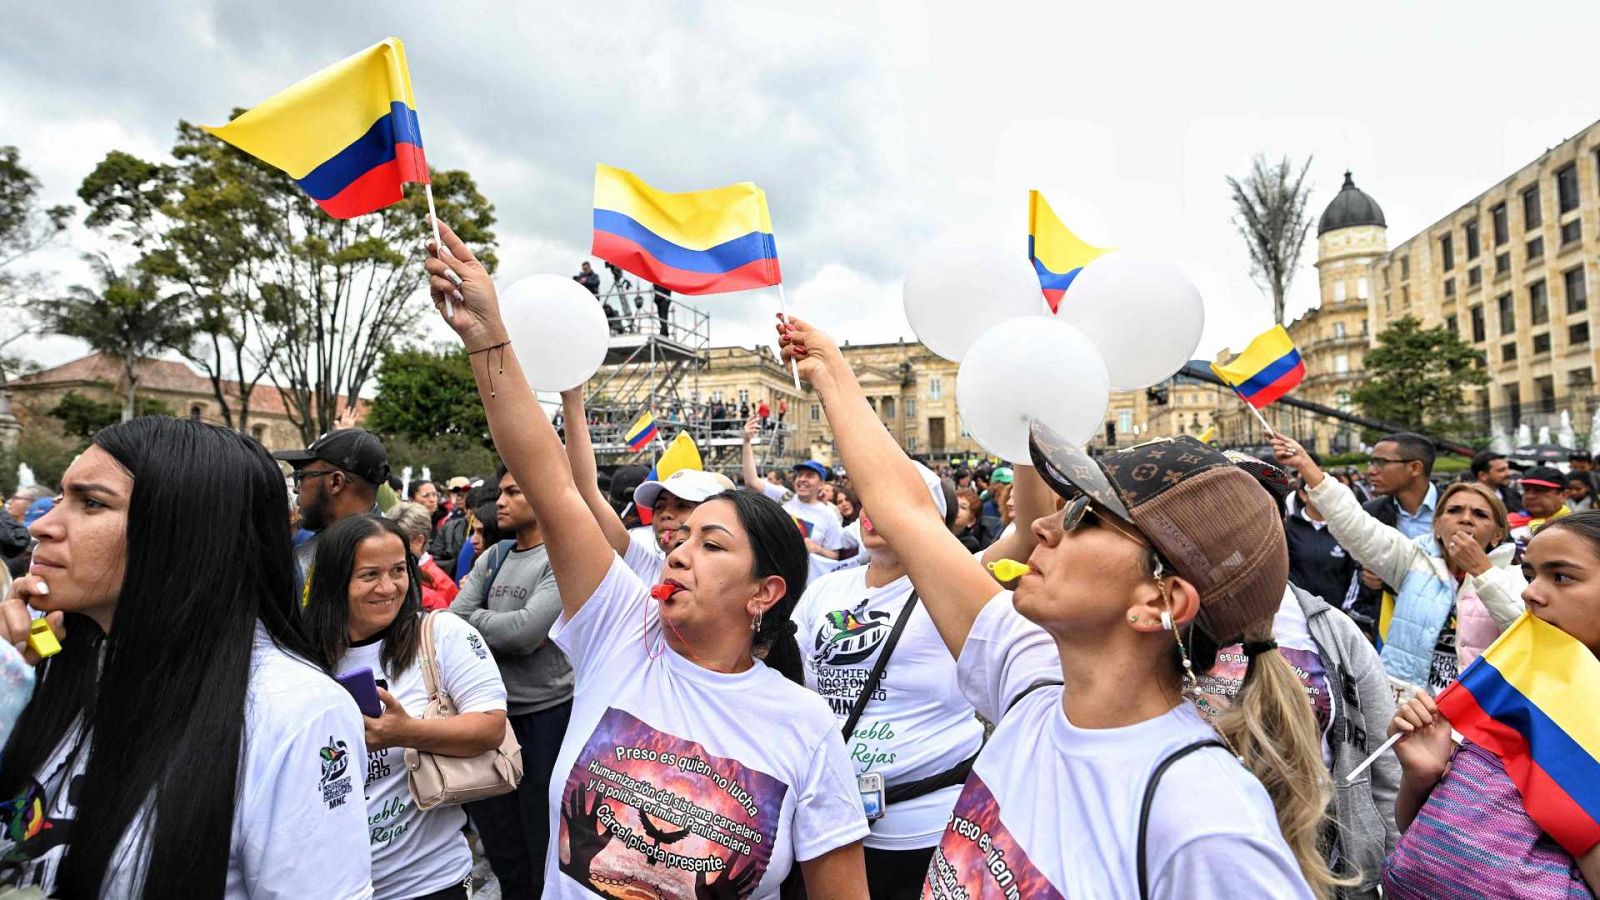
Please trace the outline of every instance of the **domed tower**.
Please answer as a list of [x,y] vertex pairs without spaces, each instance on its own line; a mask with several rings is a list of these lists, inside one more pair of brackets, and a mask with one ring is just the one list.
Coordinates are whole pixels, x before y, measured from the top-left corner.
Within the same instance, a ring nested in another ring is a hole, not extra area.
[[[1325,209],[1317,225],[1320,304],[1289,327],[1307,365],[1307,379],[1297,393],[1305,399],[1353,411],[1349,396],[1359,380],[1364,353],[1369,343],[1369,308],[1372,298],[1373,263],[1387,252],[1386,221],[1379,203],[1356,186],[1351,173],[1346,171],[1341,189]],[[1354,447],[1358,432],[1330,421],[1317,425],[1316,443],[1321,452],[1338,452]]]

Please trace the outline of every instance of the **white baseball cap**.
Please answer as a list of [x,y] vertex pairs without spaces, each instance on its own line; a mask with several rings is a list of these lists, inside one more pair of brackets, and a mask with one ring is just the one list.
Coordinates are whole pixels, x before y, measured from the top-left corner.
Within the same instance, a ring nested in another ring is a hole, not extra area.
[[723,491],[733,490],[735,486],[729,478],[719,473],[688,469],[680,469],[664,480],[649,480],[640,484],[633,493],[634,504],[641,509],[651,509],[663,490],[687,502],[700,503]]

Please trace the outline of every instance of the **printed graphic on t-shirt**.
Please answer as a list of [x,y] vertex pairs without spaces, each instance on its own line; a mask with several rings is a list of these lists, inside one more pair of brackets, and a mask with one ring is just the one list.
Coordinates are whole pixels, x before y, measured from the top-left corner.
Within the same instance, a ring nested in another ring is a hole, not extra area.
[[[1218,651],[1216,664],[1211,671],[1198,677],[1197,705],[1210,719],[1231,707],[1232,700],[1239,692],[1248,667],[1248,660],[1240,644],[1234,644]],[[1322,659],[1314,650],[1281,646],[1278,650],[1298,678],[1312,706],[1320,731],[1326,731],[1331,721],[1331,703],[1329,683]]]
[[328,742],[320,751],[321,769],[319,784],[323,801],[330,810],[338,807],[344,804],[353,790],[352,780],[348,772],[350,760],[346,742],[336,739],[330,735]]
[[953,810],[945,833],[932,858],[922,894],[924,900],[1000,900],[1062,900],[1062,895],[1032,863],[1001,821],[999,805],[981,778],[975,772],[968,779]]
[[607,709],[576,761],[562,790],[559,855],[561,872],[603,897],[675,900],[750,897],[769,865],[787,785],[770,775],[746,767],[737,760],[710,755],[698,743],[658,731],[623,710]]
[[[853,609],[832,611],[826,614],[812,639],[806,662],[813,676],[817,693],[824,698],[836,716],[848,717],[865,687],[873,666],[869,662],[893,629],[897,611],[866,610],[869,600],[864,600]],[[850,757],[861,773],[894,764],[897,755],[881,745],[894,741],[898,733],[894,722],[863,716],[849,742]],[[886,702],[888,694],[881,679],[869,699],[869,704]]]
[[1456,680],[1458,675],[1457,626],[1455,611],[1453,607],[1446,624],[1440,631],[1432,655],[1427,687],[1429,692],[1435,696]]
[[[74,812],[58,798],[55,803],[38,781],[30,780],[29,785],[15,797],[0,804],[0,838],[12,844],[9,850],[0,855],[0,883],[39,884],[52,880],[55,867],[59,865],[70,837],[72,821],[59,815]],[[77,774],[69,779],[68,795],[75,794],[83,775]]]

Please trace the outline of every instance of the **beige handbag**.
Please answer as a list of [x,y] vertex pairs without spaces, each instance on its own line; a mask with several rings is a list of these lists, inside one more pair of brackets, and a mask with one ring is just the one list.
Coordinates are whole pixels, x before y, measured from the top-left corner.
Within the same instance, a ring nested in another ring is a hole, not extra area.
[[[523,775],[521,749],[508,720],[500,747],[472,757],[454,757],[406,748],[404,752],[410,793],[419,809],[428,810],[441,805],[459,804],[506,794],[515,791]],[[449,718],[458,714],[453,701],[440,690],[433,632],[433,616],[449,613],[442,610],[428,612],[422,619],[420,639],[420,660],[429,697],[423,719]]]

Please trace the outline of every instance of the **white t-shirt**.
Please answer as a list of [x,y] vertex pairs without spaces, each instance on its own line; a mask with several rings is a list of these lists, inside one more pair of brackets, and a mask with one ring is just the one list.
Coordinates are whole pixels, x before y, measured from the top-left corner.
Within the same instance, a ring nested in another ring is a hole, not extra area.
[[[324,673],[278,648],[258,623],[252,651],[252,666],[246,694],[244,745],[234,811],[225,897],[238,898],[365,898],[372,895],[359,760],[365,758],[363,719],[351,697]],[[72,727],[36,778],[41,789],[24,801],[25,808],[37,800],[40,813],[24,825],[34,836],[21,842],[21,852],[41,854],[18,865],[5,860],[17,846],[0,831],[0,882],[41,887],[51,895],[67,847],[51,835],[71,828],[76,808],[68,785],[81,778],[88,761],[89,743]],[[116,898],[138,896],[143,881],[146,849],[135,846],[150,833],[149,807],[137,814],[111,860],[101,895]]]
[[653,526],[641,526],[628,530],[629,545],[623,557],[624,561],[645,585],[652,586],[662,581],[666,558],[666,553],[660,548]]
[[558,622],[551,637],[570,659],[577,675],[573,711],[550,784],[551,841],[546,859],[545,898],[642,895],[689,900],[701,896],[773,898],[796,860],[809,860],[863,838],[868,831],[853,772],[827,706],[820,698],[759,662],[738,675],[712,672],[675,653],[664,641],[658,605],[624,562],[615,559],[606,578],[575,617]]
[[[1040,681],[1062,678],[1054,640],[1013,610],[1010,592],[1001,592],[979,613],[957,666],[962,688],[979,713],[999,723],[956,803],[946,834],[934,856],[924,898],[1020,896],[1040,900],[1068,897],[1137,898],[1137,822],[1148,778],[1160,761],[1181,747],[1217,736],[1187,702],[1156,718],[1121,728],[1085,729],[1073,726],[1064,715],[1058,684],[1027,691]],[[1147,847],[1151,898],[1240,897],[1307,898],[1311,895],[1280,832],[1266,789],[1223,748],[1206,748],[1190,754],[1168,768],[1154,796]]]
[[[461,806],[447,805],[422,812],[410,796],[403,747],[367,753],[364,763],[366,806],[374,891],[377,900],[423,896],[461,883],[472,871],[471,852],[461,830],[467,821]],[[459,713],[506,711],[506,690],[498,669],[480,633],[460,617],[448,613],[435,615],[433,635],[441,690],[451,698]],[[336,667],[341,675],[366,667],[413,718],[423,716],[429,698],[421,669],[421,649],[411,667],[397,674],[385,673],[380,662],[384,640],[350,648]]]
[[[942,773],[974,755],[983,743],[983,729],[957,683],[955,662],[920,601],[913,609],[876,690],[864,709],[846,749],[857,772],[880,772],[889,787]],[[911,593],[911,579],[903,576],[879,588],[867,588],[865,566],[832,573],[809,585],[793,614],[808,687],[819,692],[833,710],[837,729],[843,726]],[[961,786],[957,785],[889,806],[884,817],[874,822],[864,845],[877,849],[896,850],[927,848],[938,844]]]
[[[1293,592],[1286,587],[1280,607],[1274,618],[1272,633],[1279,646],[1279,651],[1299,678],[1310,702],[1322,735],[1322,751],[1325,764],[1331,768],[1333,759],[1327,736],[1338,699],[1330,684],[1324,662],[1310,634],[1306,616]],[[1199,696],[1196,702],[1204,712],[1214,716],[1230,706],[1241,686],[1249,664],[1240,643],[1218,650],[1217,663],[1210,672],[1198,676]]]

